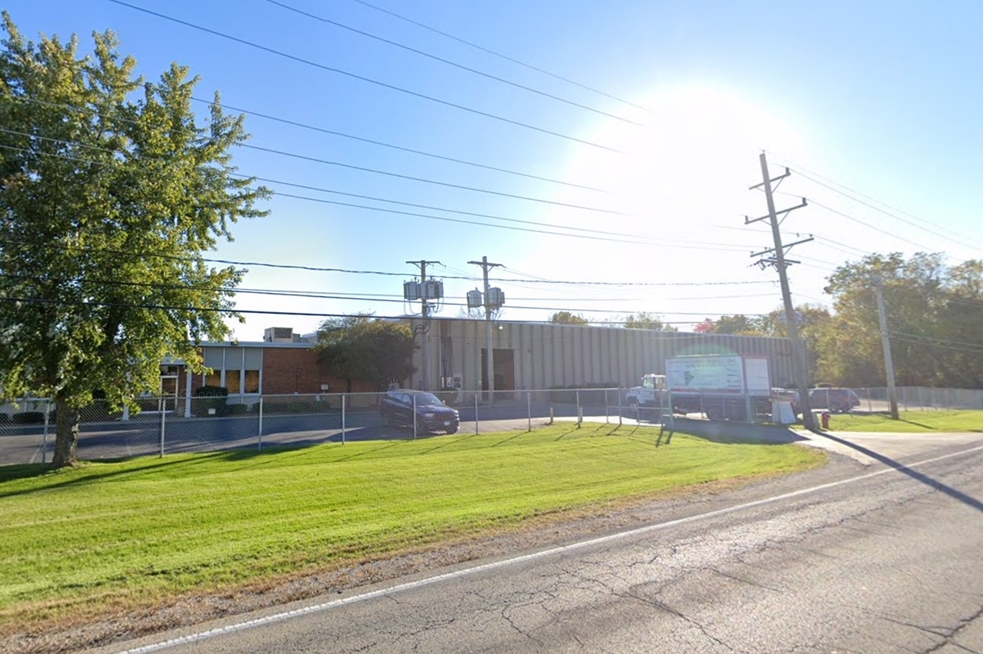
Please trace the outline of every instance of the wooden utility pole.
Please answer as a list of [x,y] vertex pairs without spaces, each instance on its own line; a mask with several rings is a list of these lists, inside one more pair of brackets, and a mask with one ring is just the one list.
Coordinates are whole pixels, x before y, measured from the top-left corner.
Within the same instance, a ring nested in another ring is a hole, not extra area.
[[[809,403],[809,376],[805,348],[800,338],[797,320],[792,301],[786,269],[788,265],[798,262],[785,259],[786,249],[798,244],[810,241],[812,237],[783,246],[778,218],[774,203],[772,183],[783,179],[791,174],[788,168],[784,174],[776,178],[770,178],[765,152],[759,154],[763,182],[749,188],[764,187],[769,214],[752,220],[746,216],[745,224],[769,219],[773,238],[774,247],[757,253],[752,253],[753,257],[772,254],[758,262],[761,265],[774,265],[778,270],[788,333],[793,349],[793,365],[800,396],[800,405],[802,409],[804,426],[808,429],[815,429],[815,422]],[[782,210],[784,216],[793,210],[807,206],[804,197],[801,204]]]
[[878,310],[880,330],[887,383],[888,394],[891,416],[895,421],[899,419],[898,405],[895,384],[894,366],[887,325],[887,320],[882,288],[882,279],[878,277],[873,280]]
[[492,325],[491,320],[492,308],[489,299],[489,280],[488,273],[491,268],[502,266],[504,264],[492,263],[488,262],[487,256],[483,256],[481,262],[477,261],[470,261],[469,264],[481,266],[483,270],[484,290],[483,302],[485,310],[486,338],[486,370],[488,389],[488,404],[492,406],[494,395],[494,374],[493,359],[492,336]]
[[428,264],[440,264],[440,261],[431,261],[422,260],[418,261],[406,261],[407,264],[418,266],[420,273],[420,288],[421,312],[423,324],[422,333],[422,356],[423,360],[421,373],[422,375],[422,390],[429,390],[429,337],[428,333],[429,329],[429,298],[427,297],[426,276],[426,269]]

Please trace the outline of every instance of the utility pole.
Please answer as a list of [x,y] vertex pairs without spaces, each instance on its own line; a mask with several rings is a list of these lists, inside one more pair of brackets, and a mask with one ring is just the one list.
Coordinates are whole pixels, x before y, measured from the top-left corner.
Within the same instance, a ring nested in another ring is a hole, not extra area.
[[483,270],[484,292],[483,298],[485,310],[486,336],[486,372],[488,387],[488,401],[489,405],[493,405],[494,389],[494,378],[491,317],[492,311],[489,296],[489,280],[488,273],[491,268],[502,266],[504,264],[492,263],[488,262],[487,257],[483,256],[481,262],[477,261],[468,261],[469,264],[481,266]]
[[[745,225],[767,219],[770,221],[774,247],[751,255],[755,257],[772,253],[772,256],[761,259],[758,263],[763,266],[772,264],[778,270],[789,337],[793,348],[793,365],[799,391],[804,425],[807,429],[815,429],[815,422],[809,403],[809,379],[805,348],[800,338],[797,321],[792,301],[786,270],[788,265],[799,262],[786,259],[786,249],[798,244],[814,240],[810,237],[784,246],[782,242],[779,227],[780,222],[775,208],[772,183],[783,179],[791,174],[788,168],[784,174],[776,178],[770,178],[765,152],[759,155],[763,182],[749,188],[764,187],[769,214],[752,220],[746,216]],[[782,210],[784,217],[791,211],[808,205],[804,197],[801,204]]]
[[422,390],[429,390],[429,339],[428,335],[429,327],[429,298],[427,297],[426,282],[426,269],[428,264],[440,264],[440,261],[431,261],[422,260],[418,261],[406,261],[407,264],[414,265],[419,268],[421,281],[420,286],[421,312],[423,321],[422,338],[423,342],[422,347],[422,356],[423,360],[422,369]]
[[893,420],[899,420],[898,406],[895,382],[894,365],[891,350],[884,300],[882,290],[882,278],[877,276],[874,280],[874,289],[876,296],[883,353],[891,415]]

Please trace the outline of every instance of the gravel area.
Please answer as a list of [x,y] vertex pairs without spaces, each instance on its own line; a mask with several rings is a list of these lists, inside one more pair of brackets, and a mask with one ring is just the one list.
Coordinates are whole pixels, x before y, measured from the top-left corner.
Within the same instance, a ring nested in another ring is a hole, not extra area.
[[826,466],[800,473],[763,479],[718,482],[662,494],[658,497],[626,501],[575,511],[539,515],[510,530],[445,543],[383,558],[366,560],[353,565],[307,573],[251,586],[183,596],[161,604],[55,623],[36,623],[27,630],[10,625],[0,632],[0,652],[15,654],[39,654],[76,651],[104,646],[176,628],[193,626],[235,615],[242,615],[331,595],[407,577],[468,565],[477,561],[505,557],[704,512],[850,476],[865,468],[857,461],[832,453]]

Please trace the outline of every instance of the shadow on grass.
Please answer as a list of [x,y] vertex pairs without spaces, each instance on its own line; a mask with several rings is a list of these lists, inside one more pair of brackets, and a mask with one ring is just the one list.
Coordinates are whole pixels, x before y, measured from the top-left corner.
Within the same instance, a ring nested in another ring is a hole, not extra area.
[[787,444],[809,440],[786,426],[747,423],[727,421],[713,421],[700,419],[680,418],[674,418],[674,431],[684,433],[717,443],[744,444]]
[[826,438],[864,454],[908,476],[913,479],[949,496],[979,511],[984,511],[981,501],[974,498],[923,473],[908,467],[886,456],[861,445],[851,442],[824,431],[814,430],[813,433],[820,437]]

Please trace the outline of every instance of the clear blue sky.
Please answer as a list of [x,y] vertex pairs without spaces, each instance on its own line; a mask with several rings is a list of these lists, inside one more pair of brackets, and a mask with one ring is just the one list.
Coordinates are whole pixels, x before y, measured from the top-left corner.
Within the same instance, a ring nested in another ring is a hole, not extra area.
[[[979,0],[743,2],[679,0],[491,2],[369,0],[372,4],[614,96],[606,97],[480,51],[352,0],[282,0],[284,4],[594,109],[590,111],[462,70],[259,0],[126,0],[136,5],[289,55],[620,151],[616,153],[412,96],[265,51],[103,0],[8,0],[6,7],[25,36],[78,34],[88,49],[92,30],[113,29],[143,75],[154,78],[174,60],[202,77],[197,96],[208,99],[216,89],[231,106],[350,135],[601,190],[597,192],[440,160],[251,116],[245,121],[254,146],[465,186],[618,212],[604,213],[401,179],[255,150],[238,150],[234,159],[243,173],[295,184],[549,225],[539,226],[396,205],[272,183],[271,216],[234,225],[235,243],[223,243],[215,256],[229,260],[398,273],[394,276],[250,268],[242,287],[358,297],[353,300],[240,294],[239,308],[326,314],[365,311],[397,316],[415,309],[396,301],[415,270],[405,260],[440,260],[429,272],[445,279],[446,303],[438,316],[458,316],[465,292],[480,285],[480,270],[466,262],[488,255],[507,299],[504,320],[543,320],[559,309],[601,320],[633,311],[651,311],[686,331],[706,316],[766,313],[781,306],[776,270],[757,268],[749,254],[772,246],[763,223],[745,227],[743,218],[766,213],[764,195],[747,188],[761,180],[758,156],[765,149],[774,174],[793,168],[776,195],[779,208],[809,199],[809,207],[792,212],[782,225],[785,241],[816,237],[792,250],[790,276],[795,303],[830,303],[823,282],[836,266],[871,252],[945,252],[952,264],[982,256],[982,8]],[[240,340],[258,340],[266,326],[291,326],[304,333],[318,327],[318,317],[251,315],[235,331]],[[471,225],[289,198],[284,193],[484,223]],[[529,283],[536,280],[649,284],[620,286]]]

